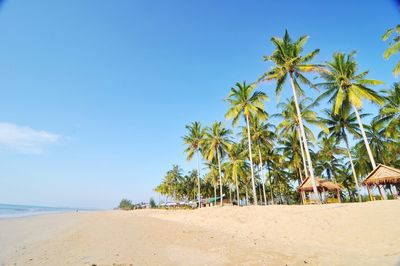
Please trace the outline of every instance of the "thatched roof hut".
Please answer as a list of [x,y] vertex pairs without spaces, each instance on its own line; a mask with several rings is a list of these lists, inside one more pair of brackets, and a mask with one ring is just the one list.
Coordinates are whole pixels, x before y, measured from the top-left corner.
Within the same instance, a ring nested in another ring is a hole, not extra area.
[[[320,197],[322,193],[328,192],[326,191],[334,192],[336,198],[328,198],[326,199],[326,203],[341,203],[340,196],[339,192],[340,194],[341,187],[337,184],[328,180],[327,180],[320,178],[316,178],[315,180],[317,189],[320,195],[319,194]],[[298,189],[304,204],[308,204],[317,203],[315,200],[311,199],[307,199],[306,195],[307,191],[308,193],[312,193],[313,191],[312,183],[310,178],[308,176],[301,184]]]
[[371,200],[375,200],[375,196],[373,195],[372,188],[374,186],[378,187],[381,199],[385,200],[387,197],[384,189],[385,185],[394,186],[392,193],[394,198],[398,198],[398,196],[400,189],[400,170],[395,168],[390,167],[382,164],[379,164],[374,170],[369,173],[362,183],[365,186],[367,186],[369,196]]
[[376,185],[392,184],[394,185],[400,183],[400,170],[395,168],[390,167],[382,164],[380,164],[363,180],[362,184],[367,186]]
[[[319,178],[316,178],[316,185],[319,192],[326,191],[332,191],[341,190],[341,187],[338,185],[328,180],[323,179]],[[312,183],[309,177],[305,179],[299,187],[298,189],[299,191],[312,192],[313,190]]]

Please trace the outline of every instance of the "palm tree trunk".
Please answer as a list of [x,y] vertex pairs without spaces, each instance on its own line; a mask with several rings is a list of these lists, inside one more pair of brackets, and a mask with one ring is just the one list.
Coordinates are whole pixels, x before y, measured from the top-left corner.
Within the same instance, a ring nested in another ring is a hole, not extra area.
[[235,178],[236,187],[237,201],[238,206],[240,206],[239,190],[239,188],[237,176]]
[[269,166],[268,159],[266,163],[267,164],[268,176],[270,188],[271,204],[274,205],[273,189],[272,188],[271,174]]
[[223,204],[223,196],[222,192],[223,194],[222,187],[222,179],[221,168],[220,155],[218,149],[217,150],[217,156],[218,164],[219,176],[220,192],[220,206],[224,205]]
[[249,152],[249,156],[251,172],[251,176],[252,186],[254,201],[254,205],[258,205],[257,201],[257,197],[255,185],[254,174],[253,164],[252,155],[252,146],[250,134],[250,130],[249,119],[248,115],[246,115],[247,131],[248,138]]
[[217,189],[215,183],[214,184],[214,205],[216,205],[217,192],[216,191]]
[[348,155],[350,163],[351,166],[354,179],[357,191],[359,203],[360,202],[362,201],[361,196],[361,191],[358,183],[358,179],[356,174],[351,153],[349,146],[348,139],[347,140],[347,135],[344,129],[341,131],[343,131],[344,139]]
[[279,191],[279,195],[281,204],[283,205],[284,201],[283,199],[283,195],[281,186],[278,187]]
[[[300,180],[298,185],[300,188],[300,186],[303,182],[302,172],[301,168],[299,168],[297,169],[300,177],[301,183]],[[300,191],[301,201],[302,199],[302,203],[304,206],[304,202],[303,191]],[[301,146],[301,143],[300,144]]]
[[267,205],[267,202],[265,188],[265,178],[263,164],[262,157],[260,149],[260,147],[258,147],[258,150],[260,162],[261,175],[262,183],[263,196],[265,205]]
[[[303,145],[301,139],[301,134],[299,129],[297,126],[297,130],[299,141],[301,152],[303,163],[304,170],[306,179],[308,178],[308,174],[306,162],[306,158],[305,157]],[[303,178],[301,181],[303,182]],[[301,175],[301,170],[300,173]]]
[[201,197],[200,186],[201,188],[200,181],[200,173],[199,156],[199,149],[197,149],[197,175],[198,189],[197,198],[199,206],[200,209],[201,207]]
[[247,185],[245,188],[246,194],[246,206],[249,205],[248,191]]
[[300,109],[298,104],[297,95],[293,80],[293,75],[294,74],[290,73],[290,77],[291,85],[293,93],[294,101],[296,109],[299,122],[300,130],[301,135],[303,140],[305,152],[308,164],[308,169],[310,174],[311,182],[313,189],[314,194],[316,199],[318,203],[321,203],[318,196],[318,191],[316,185],[313,166],[312,164],[311,157],[309,152],[307,140],[305,134],[304,127],[303,123]]
[[[374,170],[377,167],[375,161],[373,157],[372,152],[369,145],[368,140],[365,133],[364,128],[362,123],[361,118],[356,107],[357,106],[352,105],[353,109],[354,109],[361,132],[370,160],[371,164]],[[385,190],[381,187],[383,186],[378,185],[378,187],[381,193],[384,200],[387,200],[387,196]]]

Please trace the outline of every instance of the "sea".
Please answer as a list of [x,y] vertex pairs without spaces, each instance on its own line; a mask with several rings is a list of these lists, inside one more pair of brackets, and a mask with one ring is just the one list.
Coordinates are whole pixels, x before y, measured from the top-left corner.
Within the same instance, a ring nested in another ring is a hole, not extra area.
[[43,214],[58,213],[77,211],[77,209],[73,208],[51,207],[39,206],[23,205],[5,204],[1,204],[0,202],[0,219],[5,218],[12,218],[30,216]]

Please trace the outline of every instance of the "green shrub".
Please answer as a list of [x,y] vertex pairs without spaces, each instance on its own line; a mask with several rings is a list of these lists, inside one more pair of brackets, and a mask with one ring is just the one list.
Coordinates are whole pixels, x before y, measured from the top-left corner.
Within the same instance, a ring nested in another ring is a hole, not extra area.
[[118,207],[120,209],[125,210],[129,210],[133,209],[133,205],[131,201],[126,199],[122,199]]

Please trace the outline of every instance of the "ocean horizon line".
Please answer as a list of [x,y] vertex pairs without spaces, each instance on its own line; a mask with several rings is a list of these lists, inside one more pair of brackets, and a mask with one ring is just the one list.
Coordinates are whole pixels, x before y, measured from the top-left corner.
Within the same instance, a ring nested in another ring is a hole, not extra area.
[[63,207],[45,206],[25,204],[20,204],[0,203],[0,219],[5,218],[14,218],[31,216],[45,214],[58,213],[78,211],[98,211],[101,209],[91,208]]

